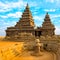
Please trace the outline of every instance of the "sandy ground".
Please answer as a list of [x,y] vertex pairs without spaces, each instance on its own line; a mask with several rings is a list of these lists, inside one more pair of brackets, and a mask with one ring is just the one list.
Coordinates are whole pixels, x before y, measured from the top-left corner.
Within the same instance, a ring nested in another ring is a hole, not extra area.
[[19,58],[19,57],[18,55],[15,59],[14,57],[14,60],[56,60],[54,56],[55,55],[50,52],[45,52],[47,51],[43,52],[42,51],[43,55],[41,56],[33,56],[29,55],[27,56],[23,56]]
[[[44,51],[43,53],[42,51],[43,55],[41,56],[36,57],[38,56],[33,56],[29,54],[31,53],[27,52],[24,53],[22,52],[23,53],[21,57],[20,54],[16,55],[14,54],[17,54],[17,50],[18,52],[21,51],[21,47],[23,46],[23,42],[12,42],[0,41],[0,60],[56,60],[56,55],[53,53]],[[15,48],[16,51],[11,51]],[[14,45],[18,44],[17,47]],[[3,54],[2,52],[3,50]]]

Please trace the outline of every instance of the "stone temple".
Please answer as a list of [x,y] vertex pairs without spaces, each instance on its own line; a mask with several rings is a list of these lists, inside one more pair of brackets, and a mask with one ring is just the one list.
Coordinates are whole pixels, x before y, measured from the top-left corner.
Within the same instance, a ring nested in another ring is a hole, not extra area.
[[18,23],[17,21],[17,24],[13,27],[8,27],[6,31],[6,36],[10,36],[9,37],[17,35],[20,33],[29,33],[33,35],[34,36],[39,36],[37,37],[49,35],[50,36],[55,35],[54,30],[55,32],[55,28],[51,21],[50,17],[48,13],[46,13],[43,24],[42,23],[42,27],[39,27],[35,28],[36,25],[34,24],[34,20],[32,16],[32,14],[29,8],[28,3],[23,13],[21,18],[20,19]]
[[[38,43],[42,42],[40,43],[43,43],[43,49],[47,51],[54,52],[56,54],[57,60],[60,60],[60,35],[55,35],[55,27],[52,23],[49,15],[48,12],[46,14],[44,20],[44,22],[43,22],[41,27],[39,27],[35,28],[36,24],[35,26],[34,20],[32,16],[32,14],[29,8],[28,3],[23,13],[21,18],[20,19],[16,24],[14,27],[8,27],[6,31],[6,40],[15,41],[21,41],[25,42],[29,50],[30,49],[33,47],[35,39],[39,39],[41,41],[39,42]],[[39,49],[40,49],[40,48],[39,47]],[[42,49],[42,48],[41,47],[41,49]],[[55,59],[54,58],[54,60],[55,60]]]

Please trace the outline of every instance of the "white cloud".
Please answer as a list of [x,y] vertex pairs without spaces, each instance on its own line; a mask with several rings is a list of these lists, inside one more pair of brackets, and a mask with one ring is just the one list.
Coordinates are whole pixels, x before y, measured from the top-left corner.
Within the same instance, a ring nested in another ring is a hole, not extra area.
[[44,9],[45,12],[55,12],[57,10],[53,9]]
[[26,5],[26,2],[25,2],[21,0],[20,0],[16,2],[8,2],[4,3],[0,1],[0,12],[4,12],[12,10],[14,8],[21,8]]
[[22,6],[26,5],[26,2],[22,1],[24,0],[20,0],[16,2],[10,2],[12,3],[7,2],[7,6],[8,4],[10,8],[16,8],[16,7],[20,8],[21,7],[22,9]]
[[46,2],[49,2],[54,3],[55,0],[46,0]]
[[15,13],[11,13],[6,16],[8,17],[12,17],[17,18],[21,17],[22,13],[23,12],[17,12]]
[[34,16],[33,18],[36,20],[42,21],[43,19],[43,17],[39,16]]
[[60,35],[60,27],[56,27],[55,33],[58,35]]
[[5,21],[0,19],[0,23],[3,22]]
[[0,2],[0,12],[3,12],[11,10],[12,9],[10,9],[8,4],[3,4],[5,3]]
[[5,36],[6,34],[4,30],[0,30],[0,36]]
[[54,23],[59,24],[60,23],[60,19],[58,18],[60,18],[60,14],[51,14],[50,17]]
[[5,15],[0,15],[1,18],[7,18],[7,16]]
[[35,25],[38,26],[42,26],[42,23],[44,19],[43,20],[44,15],[42,16],[35,16],[33,17],[35,22]]
[[53,0],[49,0],[53,3],[55,1]]
[[36,7],[37,10],[41,5],[42,4],[41,0],[38,4],[36,1],[32,2],[33,1],[29,2],[29,6],[32,7]]
[[0,17],[5,18],[10,18],[8,17],[16,18],[20,18],[22,14],[22,12],[17,12],[13,13],[10,13],[6,15],[0,15]]
[[[6,3],[0,2],[0,12],[4,12],[12,10],[13,8],[17,8],[20,9],[21,7],[21,9],[26,6],[27,2],[22,0],[18,0],[17,2],[6,2],[8,1],[4,2]],[[28,2],[30,7],[36,7],[37,10],[42,4],[41,0],[37,5],[37,2],[36,1],[32,2],[33,1],[29,2]],[[39,5],[40,5],[40,6],[39,7]]]
[[60,17],[60,14],[56,15],[53,15],[52,18],[56,18]]

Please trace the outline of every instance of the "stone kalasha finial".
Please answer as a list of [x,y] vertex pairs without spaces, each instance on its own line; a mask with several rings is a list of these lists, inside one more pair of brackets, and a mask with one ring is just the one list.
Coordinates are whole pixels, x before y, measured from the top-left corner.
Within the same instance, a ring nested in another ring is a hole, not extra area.
[[27,5],[28,7],[28,2]]
[[29,7],[28,2],[26,8],[30,9],[29,8]]
[[48,16],[48,11],[47,14]]
[[45,18],[47,17],[50,18],[48,13],[47,11]]

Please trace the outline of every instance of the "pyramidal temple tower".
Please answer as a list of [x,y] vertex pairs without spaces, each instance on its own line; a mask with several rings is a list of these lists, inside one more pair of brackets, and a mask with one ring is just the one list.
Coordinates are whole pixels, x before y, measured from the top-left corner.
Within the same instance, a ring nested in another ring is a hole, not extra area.
[[55,28],[51,21],[50,16],[49,16],[47,11],[45,18],[44,17],[44,21],[42,25],[42,35],[54,35],[55,33],[54,32]]
[[[6,36],[11,36],[18,35],[18,33],[29,33],[34,34],[34,26],[35,26],[34,22],[31,11],[30,10],[28,4],[27,5],[23,13],[21,18],[20,19],[14,27],[11,27],[7,28],[6,32]],[[13,34],[12,35],[12,33],[13,33]]]
[[34,22],[34,21],[30,10],[28,4],[27,5],[23,13],[21,18],[20,18],[19,22],[17,22],[16,26],[14,26],[22,30],[29,30],[34,29],[34,25],[35,27]]

